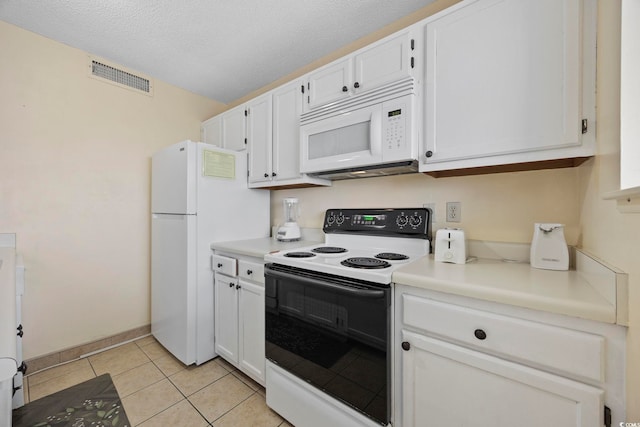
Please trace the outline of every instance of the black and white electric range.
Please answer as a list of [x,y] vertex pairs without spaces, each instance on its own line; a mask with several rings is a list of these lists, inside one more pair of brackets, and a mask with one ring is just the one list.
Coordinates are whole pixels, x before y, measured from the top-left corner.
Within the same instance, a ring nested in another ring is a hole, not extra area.
[[402,209],[331,209],[326,211],[324,221],[325,243],[293,250],[268,254],[265,258],[265,292],[267,383],[267,404],[297,426],[356,425],[370,426],[388,425],[391,419],[391,279],[394,270],[430,253],[431,212],[424,208]]

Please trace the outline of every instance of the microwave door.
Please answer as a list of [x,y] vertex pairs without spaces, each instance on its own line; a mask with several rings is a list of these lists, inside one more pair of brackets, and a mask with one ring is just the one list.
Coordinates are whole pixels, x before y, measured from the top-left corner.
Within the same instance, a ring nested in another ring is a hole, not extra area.
[[382,142],[381,109],[379,105],[373,106],[321,119],[301,126],[301,172],[308,173],[362,166],[379,163],[382,157]]

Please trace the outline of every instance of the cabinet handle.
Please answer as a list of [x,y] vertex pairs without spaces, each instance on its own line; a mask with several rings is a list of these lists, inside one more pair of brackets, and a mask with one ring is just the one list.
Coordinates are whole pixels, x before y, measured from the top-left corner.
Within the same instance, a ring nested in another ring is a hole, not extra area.
[[19,337],[23,337],[24,333],[22,330],[20,330],[17,332],[17,336]]
[[234,283],[230,283],[229,286],[231,288],[233,288],[235,284]]
[[359,82],[355,82],[354,84],[354,88],[356,88],[356,89],[360,87],[360,86]]
[[430,150],[425,153],[425,154],[427,158],[429,158],[433,156],[433,152]]
[[411,347],[410,343],[406,341],[404,342],[402,342],[401,346],[404,351],[409,351]]
[[22,362],[20,366],[16,370],[23,373],[23,375],[26,374],[28,368],[25,362]]
[[277,175],[274,171],[272,174],[272,177],[276,177]]
[[246,271],[247,275],[251,275],[253,272],[253,271],[249,269]]
[[239,285],[240,284],[236,285],[236,289],[240,289],[242,287]]
[[347,86],[343,86],[342,88],[342,92],[346,92],[348,91],[348,87]]
[[474,332],[475,337],[480,340],[482,340],[486,339],[487,336],[485,331],[481,329],[476,329]]
[[218,263],[217,266],[217,268],[220,268],[224,265],[222,263]]
[[268,173],[264,173],[264,177],[266,178],[269,177]]

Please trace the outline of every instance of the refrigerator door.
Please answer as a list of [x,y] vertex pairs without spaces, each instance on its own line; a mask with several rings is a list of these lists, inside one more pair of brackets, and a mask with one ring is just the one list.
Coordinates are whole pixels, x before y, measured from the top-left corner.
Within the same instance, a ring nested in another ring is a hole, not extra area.
[[152,213],[189,214],[196,214],[196,208],[196,143],[187,140],[174,144],[159,151],[152,156],[152,180],[151,193]]
[[196,363],[201,364],[215,357],[214,336],[214,282],[211,264],[211,244],[215,242],[265,237],[269,237],[270,213],[270,195],[268,191],[247,189],[247,153],[226,150],[202,143],[197,143],[198,154],[197,160],[197,279]]
[[183,363],[187,365],[195,363],[196,318],[196,215],[189,215],[152,214],[151,257],[152,270],[151,275],[152,288],[151,297],[151,324],[152,333],[161,344]]

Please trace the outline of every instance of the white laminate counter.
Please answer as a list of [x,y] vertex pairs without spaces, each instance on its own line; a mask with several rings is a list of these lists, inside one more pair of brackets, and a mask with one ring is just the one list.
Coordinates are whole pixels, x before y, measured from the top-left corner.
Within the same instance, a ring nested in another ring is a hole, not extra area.
[[282,250],[289,250],[297,248],[322,243],[318,240],[302,240],[291,242],[282,242],[270,237],[237,241],[217,242],[211,244],[211,249],[220,252],[226,252],[258,258],[263,258],[266,254]]
[[426,256],[393,272],[393,283],[407,285],[457,295],[532,309],[609,323],[626,325],[626,274],[611,269],[608,275],[606,266],[594,267],[597,262],[584,253],[576,252],[578,270],[562,271],[541,270],[532,267],[527,263],[516,263],[493,259],[480,259],[463,264],[436,263],[432,256]]

